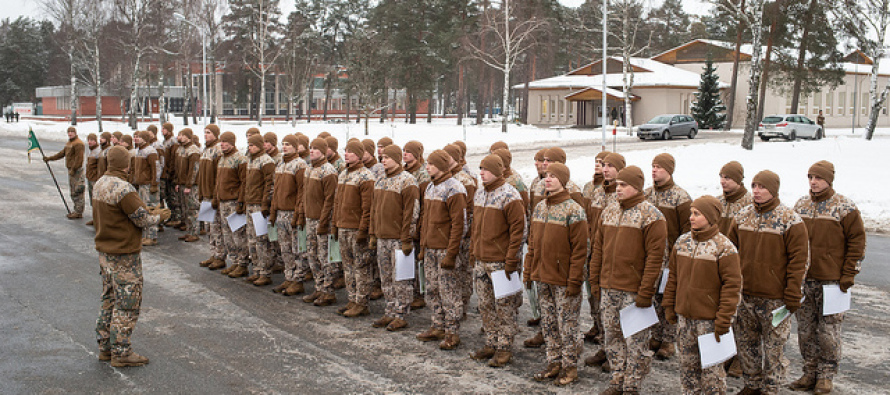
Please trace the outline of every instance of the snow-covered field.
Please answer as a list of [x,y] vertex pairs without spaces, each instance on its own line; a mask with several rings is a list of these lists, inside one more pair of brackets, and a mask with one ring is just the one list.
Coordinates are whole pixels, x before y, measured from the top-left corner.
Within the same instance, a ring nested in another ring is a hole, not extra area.
[[[759,170],[770,169],[781,176],[780,199],[789,206],[808,192],[806,173],[812,163],[824,159],[834,163],[836,169],[835,190],[851,198],[859,206],[869,230],[890,232],[890,183],[884,182],[882,172],[885,161],[880,159],[890,151],[890,129],[878,129],[873,141],[862,140],[859,128],[854,135],[849,129],[828,130],[828,136],[820,141],[775,142],[764,143],[756,139],[754,150],[748,151],[741,148],[738,143],[720,143],[691,141],[687,144],[667,146],[655,142],[618,146],[628,163],[642,168],[647,177],[647,185],[651,184],[650,169],[651,159],[660,152],[669,152],[677,159],[675,181],[694,197],[706,194],[720,194],[718,171],[729,160],[736,160],[744,164],[747,184]],[[427,153],[456,140],[465,140],[471,154],[482,154],[494,141],[503,140],[514,150],[553,146],[600,145],[601,131],[566,129],[547,129],[530,126],[511,125],[508,134],[501,133],[499,124],[457,126],[454,118],[427,123],[422,119],[414,126],[399,120],[382,124],[372,119],[368,136],[364,136],[364,124],[326,123],[298,123],[294,128],[290,123],[265,121],[262,132],[274,131],[280,136],[298,131],[313,137],[323,131],[328,131],[342,142],[351,137],[377,139],[389,135],[399,146],[410,140],[419,140],[425,145]],[[65,141],[66,123],[31,120],[14,124],[0,123],[0,135],[4,138],[21,138],[24,150],[28,128],[32,126],[40,140]],[[588,156],[569,156],[568,165],[572,171],[572,179],[581,185],[592,177],[594,148]],[[244,133],[254,122],[222,122],[220,129],[233,132],[239,137],[238,146],[246,146]],[[83,138],[89,133],[95,133],[99,128],[93,120],[78,124],[79,135]],[[105,131],[130,131],[124,123],[105,121],[103,125]],[[528,179],[535,173],[533,167],[517,160],[517,170]],[[620,129],[616,137],[620,140],[636,141],[636,137],[630,136]],[[181,119],[175,119],[176,130],[182,128]],[[741,137],[740,130],[730,132]],[[202,127],[191,125],[198,132]],[[143,130],[147,123],[139,126]]]

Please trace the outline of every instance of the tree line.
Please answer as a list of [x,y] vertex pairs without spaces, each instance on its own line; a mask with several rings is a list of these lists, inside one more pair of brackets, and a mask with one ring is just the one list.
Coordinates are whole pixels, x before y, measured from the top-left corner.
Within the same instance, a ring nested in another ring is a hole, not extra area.
[[[315,75],[322,75],[326,103],[337,88],[359,104],[350,111],[384,119],[392,111],[394,91],[403,90],[406,96],[408,122],[416,122],[419,102],[436,98],[447,114],[456,114],[458,124],[475,111],[476,124],[495,109],[515,112],[519,122],[526,122],[527,90],[510,91],[507,86],[565,73],[602,57],[602,0],[588,0],[577,8],[566,7],[554,0],[294,0],[295,11],[282,16],[280,0],[41,0],[47,22],[24,18],[0,20],[0,97],[4,101],[36,101],[34,88],[43,85],[71,85],[72,122],[76,122],[76,97],[82,93],[119,96],[133,121],[149,86],[161,99],[161,117],[165,119],[164,92],[171,81],[200,81],[202,54],[202,35],[206,35],[208,68],[226,72],[221,86],[211,79],[209,92],[226,91],[235,106],[249,108],[250,116],[261,124],[266,112],[266,89],[274,75],[288,102],[287,118],[296,119],[296,103],[313,101]],[[680,0],[667,0],[654,8],[639,0],[610,0],[608,5],[608,56],[649,57],[697,38],[752,44],[755,55],[750,69],[733,68],[754,83],[748,103],[727,103],[729,107],[754,104],[749,118],[758,119],[758,108],[767,87],[792,97],[795,103],[815,91],[833,87],[841,82],[843,52],[859,49],[874,59],[884,56],[888,0],[713,0],[710,15],[686,14]],[[186,99],[180,116],[197,116],[195,84],[185,83]],[[633,88],[633,70],[625,70],[624,91]],[[872,90],[874,100],[885,96],[879,86]],[[315,110],[317,116],[327,117],[327,107]]]

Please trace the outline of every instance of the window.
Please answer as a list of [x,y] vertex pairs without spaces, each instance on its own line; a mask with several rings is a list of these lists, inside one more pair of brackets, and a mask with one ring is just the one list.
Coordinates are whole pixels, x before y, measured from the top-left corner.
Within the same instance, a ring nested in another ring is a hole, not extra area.
[[542,97],[541,104],[541,113],[540,111],[541,116],[541,120],[543,120],[547,118],[549,114],[548,113],[548,100],[546,97]]
[[557,118],[557,114],[555,112],[556,104],[554,99],[550,99],[549,107],[551,111],[551,119],[553,119]]
[[822,96],[821,92],[815,92],[813,96],[813,101],[812,114],[817,115],[822,106]]
[[803,114],[807,114],[808,100],[808,96],[803,95],[800,99],[798,107],[798,113]]
[[559,100],[558,105],[558,111],[560,118],[565,118],[565,100]]
[[835,115],[842,116],[843,116],[845,112],[846,100],[846,93],[844,92],[838,92],[837,114]]
[[833,96],[834,91],[826,93],[825,102],[824,115],[829,117],[832,113],[833,101]]

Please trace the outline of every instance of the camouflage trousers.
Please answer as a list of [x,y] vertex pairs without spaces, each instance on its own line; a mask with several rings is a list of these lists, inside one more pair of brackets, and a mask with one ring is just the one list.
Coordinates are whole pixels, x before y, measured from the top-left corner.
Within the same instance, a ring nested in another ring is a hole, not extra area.
[[200,205],[199,197],[199,193],[197,185],[190,186],[189,193],[185,192],[185,186],[179,186],[179,201],[181,205],[182,220],[185,224],[187,228],[187,234],[197,237],[199,236],[200,225],[197,219],[197,216]]
[[417,255],[420,250],[420,240],[414,240],[413,242],[415,254],[415,271],[416,275],[412,285],[413,289],[413,295],[414,299],[424,298],[424,295],[421,291],[420,285],[423,280],[419,274],[420,274],[423,267],[423,256]]
[[275,223],[278,234],[278,240],[281,250],[281,259],[284,265],[284,271],[285,281],[297,281],[302,282],[309,269],[305,259],[305,252],[300,252],[297,230],[291,226],[292,221],[295,214],[294,210],[278,210]]
[[[395,281],[395,252],[401,249],[401,241],[398,239],[377,239],[377,261],[379,269],[381,284],[386,304],[384,315],[388,317],[405,319],[409,312],[413,294],[413,284],[418,283],[414,280],[409,280]],[[415,280],[419,272],[415,271]]]
[[[477,260],[474,266],[474,279],[478,301],[478,307],[482,320],[482,325],[486,338],[486,345],[498,350],[504,350],[511,351],[514,339],[519,330],[517,321],[518,309],[522,300],[522,292],[499,299],[495,298],[491,276],[491,272],[504,270],[505,262],[484,262]],[[518,271],[511,276],[522,276]]]
[[358,229],[344,229],[340,228],[338,232],[340,251],[344,273],[348,300],[363,306],[368,306],[373,280],[371,268],[372,266],[371,251],[368,247],[367,240],[359,241],[357,238],[359,231]]
[[610,386],[626,391],[639,391],[641,382],[649,372],[653,352],[649,350],[650,328],[645,329],[628,338],[624,337],[620,323],[620,310],[635,303],[636,293],[611,289],[602,289],[600,306],[605,334],[604,339],[604,349],[612,370]]
[[803,293],[805,297],[801,307],[796,313],[798,324],[798,340],[800,347],[800,351],[804,361],[804,374],[812,375],[819,379],[826,379],[833,380],[838,370],[838,365],[841,358],[842,348],[841,327],[844,320],[844,313],[826,316],[822,315],[823,293],[823,284],[838,284],[838,281],[822,281],[807,279],[803,286]]
[[83,213],[85,206],[85,180],[84,175],[85,171],[83,167],[75,169],[69,169],[68,175],[70,197],[73,203],[73,212],[79,214]]
[[463,269],[459,274],[460,287],[463,309],[462,314],[466,314],[466,310],[470,304],[470,300],[473,294],[473,270],[474,266],[473,263],[469,261],[469,247],[471,242],[470,237],[465,236],[460,243],[459,253],[456,260],[458,266],[459,266]]
[[[159,207],[159,193],[157,192],[151,193],[151,185],[138,185],[138,194],[141,200],[149,207]],[[154,240],[157,240],[158,236],[158,225],[154,225],[142,229],[142,237]]]
[[664,309],[662,305],[664,296],[661,294],[655,293],[653,306],[654,304],[659,321],[651,329],[651,337],[655,340],[662,342],[675,342],[677,337],[677,325],[669,323],[665,317],[664,313]]
[[738,354],[746,387],[760,390],[765,393],[772,394],[778,393],[780,384],[786,377],[786,367],[784,363],[784,346],[790,334],[791,320],[786,318],[778,327],[773,327],[771,321],[772,317],[771,312],[784,305],[784,301],[780,299],[770,299],[752,296],[743,294],[738,310],[739,331],[736,335]]
[[546,357],[548,364],[560,362],[563,368],[570,367],[576,367],[578,359],[583,349],[582,335],[578,325],[580,314],[582,297],[580,295],[572,296],[565,295],[568,287],[538,282],[538,295],[541,313],[541,328],[545,342]]
[[333,284],[336,274],[334,265],[329,262],[329,258],[328,235],[318,235],[318,229],[319,219],[306,218],[307,250],[307,257],[315,282],[315,288],[316,292],[333,293],[334,291]]
[[[598,344],[603,344],[604,333],[603,328],[600,307],[593,295],[588,295],[588,302],[590,309],[590,314],[592,321],[592,328],[596,334],[595,339]],[[584,277],[585,279],[589,278],[589,270],[588,265],[584,265]],[[590,290],[589,286],[587,289]]]
[[248,264],[248,258],[249,252],[245,226],[233,232],[229,225],[228,217],[235,213],[240,204],[237,200],[220,201],[218,208],[218,214],[220,218],[220,226],[222,233],[222,242],[228,258],[232,259],[232,263],[246,268]]
[[216,213],[214,217],[214,221],[209,223],[209,238],[211,250],[211,257],[224,261],[226,260],[227,253],[223,239],[222,219],[221,217],[220,210],[216,210]]
[[179,203],[178,195],[175,191],[175,186],[172,180],[166,179],[161,179],[160,184],[160,189],[161,199],[165,204],[166,208],[171,209],[171,214],[170,221],[181,221],[182,219],[181,207]]
[[270,247],[267,233],[258,237],[256,230],[255,222],[252,214],[261,212],[262,208],[260,204],[250,204],[246,206],[247,220],[247,233],[249,257],[253,268],[253,274],[271,277],[271,268]]
[[87,189],[89,201],[90,201],[92,205],[93,194],[93,188],[95,184],[95,182],[87,180]]
[[447,249],[434,249],[426,248],[424,258],[424,266],[426,281],[426,301],[432,312],[432,327],[453,334],[457,334],[460,327],[460,320],[464,310],[460,276],[467,270],[461,265],[467,263],[455,258],[455,267],[451,269],[444,269],[439,266],[446,259]]
[[142,264],[140,253],[128,254],[108,254],[99,252],[100,272],[102,278],[103,288],[101,299],[101,306],[96,325],[97,340],[100,351],[111,351],[114,356],[123,356],[129,354],[131,350],[130,338],[140,313],[143,283]]
[[680,367],[681,383],[684,395],[711,394],[726,394],[726,374],[723,366],[719,364],[702,370],[698,340],[698,336],[714,333],[714,320],[695,320],[679,315],[678,320],[676,341]]

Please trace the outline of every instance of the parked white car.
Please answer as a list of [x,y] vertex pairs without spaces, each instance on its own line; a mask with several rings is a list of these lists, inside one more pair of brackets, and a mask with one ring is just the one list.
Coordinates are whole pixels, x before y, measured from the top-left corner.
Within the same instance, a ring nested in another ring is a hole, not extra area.
[[820,139],[825,136],[822,128],[813,121],[802,115],[798,114],[783,114],[781,115],[772,115],[765,117],[758,127],[758,136],[764,141],[768,141],[772,138],[781,138],[790,141],[800,138],[806,138],[816,140]]

